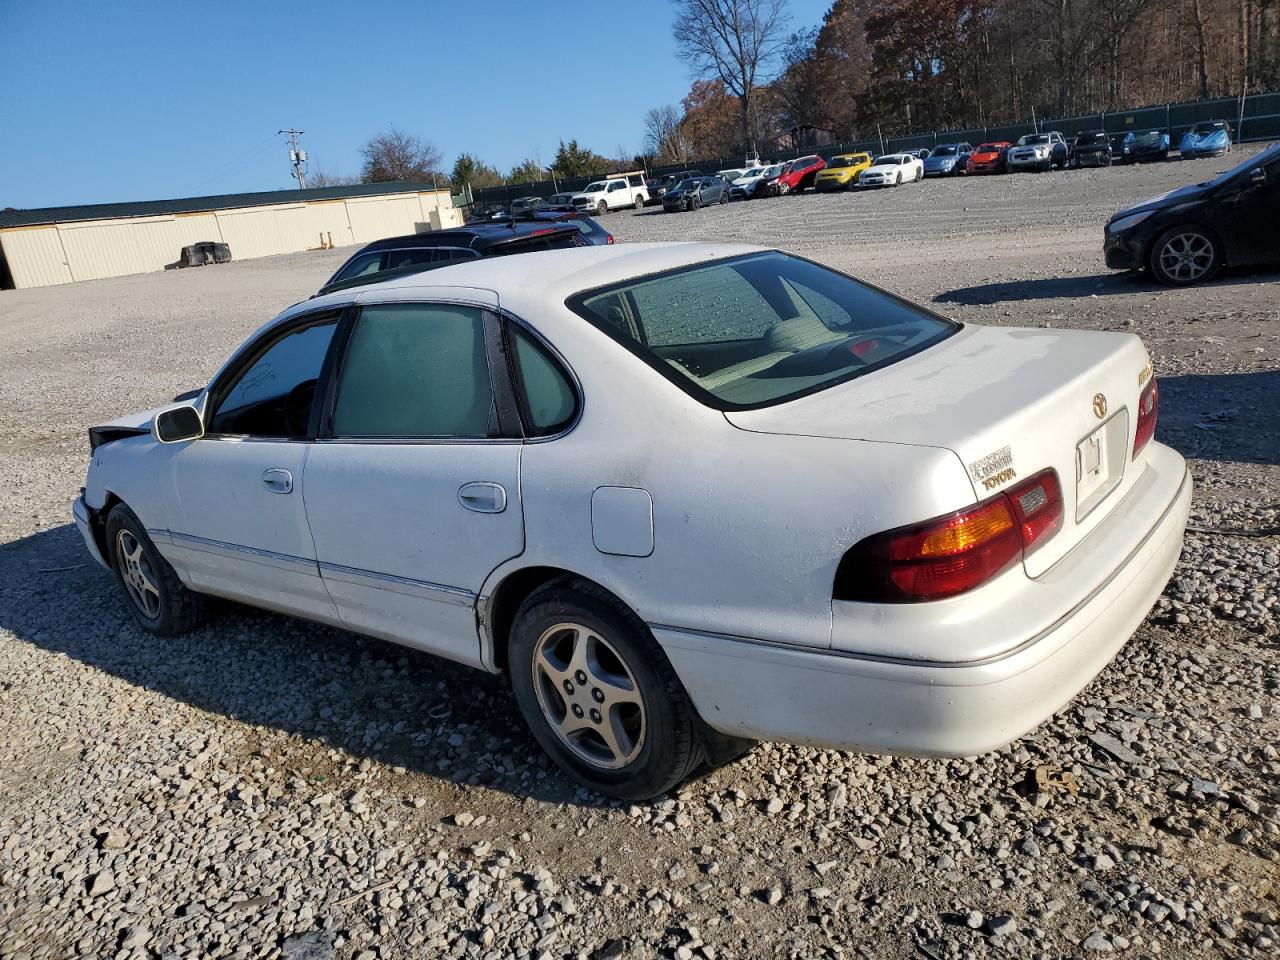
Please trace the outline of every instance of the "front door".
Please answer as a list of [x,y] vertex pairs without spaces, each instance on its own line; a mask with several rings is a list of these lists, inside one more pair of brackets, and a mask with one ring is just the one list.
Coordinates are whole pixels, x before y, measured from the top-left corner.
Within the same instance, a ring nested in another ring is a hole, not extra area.
[[524,551],[524,528],[519,486],[520,440],[504,438],[492,385],[483,311],[467,305],[397,303],[366,305],[357,316],[337,373],[332,410],[306,465],[304,487],[306,508],[323,578],[345,624],[358,631],[390,639],[471,664],[480,663],[475,609],[476,595],[493,568]]
[[334,622],[337,613],[320,577],[304,507],[301,484],[311,444],[308,439],[316,386],[338,321],[336,314],[300,320],[270,334],[244,352],[244,361],[214,383],[206,413],[206,437],[175,446],[169,463],[178,506],[168,532],[171,548],[165,551],[194,589],[242,600],[271,609]]
[[[1280,157],[1275,157],[1268,163],[1247,168],[1239,177],[1239,183],[1233,197],[1222,205],[1222,222],[1212,224],[1235,250],[1229,250],[1228,262],[1240,265],[1258,262],[1268,263],[1280,261],[1280,231],[1275,226],[1280,217]],[[1254,179],[1254,170],[1261,171],[1260,178]]]

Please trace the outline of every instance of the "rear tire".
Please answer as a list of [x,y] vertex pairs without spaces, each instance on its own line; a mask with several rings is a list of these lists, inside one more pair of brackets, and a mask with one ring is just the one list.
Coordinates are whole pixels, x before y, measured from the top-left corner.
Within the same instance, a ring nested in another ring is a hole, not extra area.
[[1200,226],[1187,225],[1170,229],[1161,234],[1152,245],[1148,258],[1148,266],[1153,277],[1162,284],[1181,287],[1207,282],[1215,277],[1222,265],[1222,245],[1215,235]]
[[644,202],[641,197],[638,196],[633,199],[633,207],[635,210],[639,210],[643,208]]
[[[541,747],[569,776],[589,789],[620,799],[640,802],[668,791],[692,774],[707,758],[708,752],[701,734],[704,730],[672,666],[644,623],[618,600],[594,584],[565,577],[533,591],[516,613],[509,646],[509,667],[515,699],[528,726]],[[711,752],[718,759],[727,754],[720,748]]]
[[128,507],[122,503],[116,505],[108,515],[106,526],[108,557],[127,606],[139,624],[147,631],[160,636],[173,636],[185,633],[201,625],[207,617],[208,602],[205,597],[186,588],[170,565],[157,550],[147,534],[144,525]]

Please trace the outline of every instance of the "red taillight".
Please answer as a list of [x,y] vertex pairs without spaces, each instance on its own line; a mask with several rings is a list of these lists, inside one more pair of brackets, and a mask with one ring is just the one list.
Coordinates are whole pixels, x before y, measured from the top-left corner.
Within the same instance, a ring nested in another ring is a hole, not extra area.
[[611,234],[607,234],[606,244],[609,245],[615,244],[615,237]]
[[1052,468],[970,508],[922,523],[876,534],[859,542],[843,557],[835,578],[834,600],[905,603],[936,600],[966,592],[993,578],[1038,548],[1061,528],[1063,513],[1061,487]]
[[1136,431],[1132,456],[1135,458],[1152,438],[1155,431],[1158,412],[1158,387],[1154,376],[1151,381],[1142,391],[1139,399]]

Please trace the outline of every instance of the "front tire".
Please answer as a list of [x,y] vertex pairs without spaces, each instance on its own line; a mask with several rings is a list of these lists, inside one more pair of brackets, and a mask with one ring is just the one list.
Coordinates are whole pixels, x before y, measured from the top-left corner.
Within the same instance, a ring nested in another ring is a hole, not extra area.
[[692,774],[706,758],[700,737],[701,723],[669,661],[644,623],[621,603],[596,585],[566,578],[544,585],[529,596],[516,613],[509,646],[509,667],[515,699],[528,726],[541,747],[573,779],[595,791],[623,800],[642,801],[668,791]]
[[1162,284],[1182,287],[1207,282],[1215,276],[1222,266],[1222,248],[1217,238],[1207,230],[1198,226],[1188,225],[1173,228],[1162,233],[1153,244],[1148,259],[1148,265],[1153,277]]
[[157,635],[173,636],[185,633],[199,626],[207,617],[207,601],[203,596],[187,589],[182,583],[170,564],[159,554],[146,532],[144,525],[128,507],[121,503],[116,505],[107,516],[106,530],[109,559],[127,606],[143,629]]
[[605,201],[599,201],[596,208],[597,216],[604,216],[608,211],[608,207]]

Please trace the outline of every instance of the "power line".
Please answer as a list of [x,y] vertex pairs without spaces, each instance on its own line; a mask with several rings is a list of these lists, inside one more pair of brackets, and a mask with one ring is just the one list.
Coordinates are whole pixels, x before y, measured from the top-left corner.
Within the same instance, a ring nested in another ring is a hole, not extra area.
[[305,174],[305,168],[307,160],[306,152],[301,147],[298,138],[306,131],[294,129],[281,129],[277,134],[288,134],[290,143],[290,158],[293,168],[293,176],[297,179],[300,189],[306,189]]

